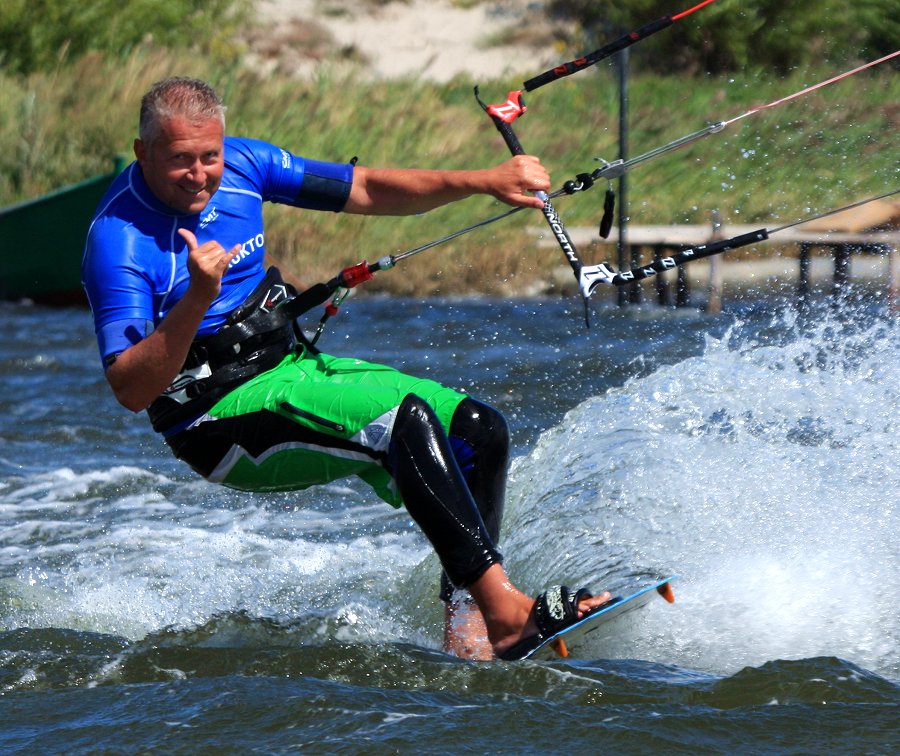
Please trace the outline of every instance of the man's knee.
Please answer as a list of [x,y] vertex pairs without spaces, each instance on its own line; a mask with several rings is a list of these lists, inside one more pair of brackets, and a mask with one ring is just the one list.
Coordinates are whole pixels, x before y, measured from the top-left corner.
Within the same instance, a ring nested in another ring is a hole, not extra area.
[[468,396],[458,406],[452,418],[449,434],[462,469],[468,469],[476,457],[486,456],[495,462],[507,456],[510,442],[509,428],[504,417],[495,409]]

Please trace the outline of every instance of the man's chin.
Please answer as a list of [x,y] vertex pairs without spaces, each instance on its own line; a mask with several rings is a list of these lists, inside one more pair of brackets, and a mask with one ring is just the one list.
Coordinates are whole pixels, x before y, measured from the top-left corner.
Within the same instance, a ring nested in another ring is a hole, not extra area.
[[206,208],[211,198],[208,194],[204,194],[192,199],[188,199],[180,203],[176,209],[180,212],[187,214],[197,214],[203,212]]

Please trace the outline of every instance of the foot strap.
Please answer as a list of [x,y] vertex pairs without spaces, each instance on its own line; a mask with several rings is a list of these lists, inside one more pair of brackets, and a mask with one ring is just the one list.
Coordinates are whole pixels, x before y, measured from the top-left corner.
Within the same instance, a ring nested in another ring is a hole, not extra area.
[[[593,594],[583,588],[573,593],[565,586],[553,586],[537,597],[534,608],[534,618],[539,632],[521,640],[499,655],[499,659],[511,661],[524,658],[550,637],[579,621],[578,612],[578,605],[583,599],[590,598]],[[558,651],[562,657],[568,654]]]
[[594,595],[584,588],[573,593],[565,586],[553,586],[536,598],[535,609],[535,620],[541,635],[546,638],[568,627],[578,621],[578,605],[583,599],[590,598]]

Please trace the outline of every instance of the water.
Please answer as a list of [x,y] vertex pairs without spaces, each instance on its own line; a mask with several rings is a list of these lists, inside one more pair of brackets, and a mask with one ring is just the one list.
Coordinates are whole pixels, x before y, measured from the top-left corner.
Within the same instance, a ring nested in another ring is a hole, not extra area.
[[2,305],[0,431],[0,753],[510,753],[899,753],[900,667],[898,496],[900,489],[900,327],[873,301],[837,314],[824,309],[801,323],[791,309],[763,300],[746,302],[715,318],[698,311],[597,307],[592,330],[584,331],[577,302],[352,300],[322,342],[325,350],[388,362],[468,390],[504,410],[513,429],[515,453],[503,540],[509,572],[522,587],[534,592],[555,581],[616,589],[635,577],[678,572],[675,605],[657,600],[578,660],[519,664],[462,662],[441,653],[436,561],[411,521],[351,481],[288,495],[249,496],[208,485],[171,457],[144,420],[116,406],[102,378],[87,312]]

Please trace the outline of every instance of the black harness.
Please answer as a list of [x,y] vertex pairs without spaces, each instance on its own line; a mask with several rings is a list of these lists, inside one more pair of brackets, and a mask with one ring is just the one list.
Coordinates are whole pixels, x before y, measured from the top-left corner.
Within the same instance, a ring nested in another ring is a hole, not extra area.
[[297,317],[327,299],[329,292],[317,284],[299,295],[294,288],[284,282],[278,269],[270,266],[264,278],[243,304],[232,312],[224,325],[217,333],[196,339],[192,344],[182,369],[167,389],[147,409],[154,431],[161,432],[204,413],[229,391],[253,377],[275,367],[298,343],[315,352],[294,321]]

